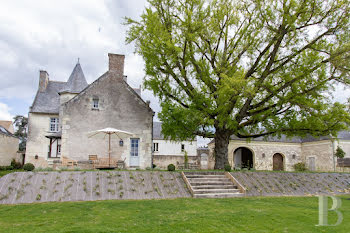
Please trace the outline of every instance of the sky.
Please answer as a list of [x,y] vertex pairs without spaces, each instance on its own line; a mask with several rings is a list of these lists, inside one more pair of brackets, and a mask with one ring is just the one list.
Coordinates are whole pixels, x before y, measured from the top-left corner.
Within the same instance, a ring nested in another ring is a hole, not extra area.
[[[50,80],[67,81],[79,57],[83,71],[89,84],[102,75],[108,68],[108,53],[126,54],[124,73],[128,76],[128,83],[133,87],[139,87],[144,77],[144,63],[142,58],[134,53],[134,45],[126,45],[125,38],[127,26],[123,25],[124,17],[139,19],[145,7],[146,0],[49,0],[2,0],[0,10],[0,120],[11,120],[14,115],[28,115],[29,107],[32,103],[37,90],[39,77],[39,70],[46,70],[50,76]],[[156,112],[160,111],[159,103],[150,91],[142,90],[142,99],[151,101],[151,108]],[[334,98],[339,101],[343,101],[350,96],[350,92],[342,87],[337,87]]]

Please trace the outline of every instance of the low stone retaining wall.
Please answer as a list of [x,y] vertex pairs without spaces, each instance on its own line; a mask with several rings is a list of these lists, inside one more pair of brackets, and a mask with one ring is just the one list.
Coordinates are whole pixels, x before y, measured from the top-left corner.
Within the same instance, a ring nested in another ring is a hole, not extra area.
[[41,202],[74,201],[90,201],[116,199],[155,199],[170,198],[189,197],[191,196],[179,172],[164,172],[152,171],[150,172],[142,171],[68,171],[66,172],[21,172],[11,173],[5,176],[0,179],[0,204],[11,204]]
[[316,195],[325,194],[329,195],[340,194],[350,194],[350,174],[346,173],[295,173],[273,172],[248,172],[231,172],[232,176],[236,178],[246,189],[246,196],[295,196]]

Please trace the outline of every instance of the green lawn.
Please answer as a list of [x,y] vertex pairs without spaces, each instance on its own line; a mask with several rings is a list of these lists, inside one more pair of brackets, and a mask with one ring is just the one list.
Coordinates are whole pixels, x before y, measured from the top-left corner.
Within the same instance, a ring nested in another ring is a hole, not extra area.
[[[318,220],[318,197],[276,197],[218,199],[191,199],[123,201],[77,202],[33,204],[6,206],[0,206],[0,232],[7,232],[304,232],[349,232],[350,226],[350,196],[342,196],[342,206],[340,210],[343,214],[344,219],[342,224],[336,227],[316,227]],[[335,222],[335,213],[329,213],[330,223]]]
[[20,169],[16,170],[1,170],[0,173],[0,177],[4,176],[10,173],[16,172],[20,172],[25,171],[23,169]]

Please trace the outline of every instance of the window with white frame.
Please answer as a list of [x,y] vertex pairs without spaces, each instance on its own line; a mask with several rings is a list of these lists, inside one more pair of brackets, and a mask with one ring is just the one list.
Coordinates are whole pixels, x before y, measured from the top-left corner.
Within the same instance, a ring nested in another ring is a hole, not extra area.
[[59,130],[59,118],[50,118],[50,132],[58,132]]
[[158,152],[158,150],[159,144],[157,143],[153,143],[153,151]]
[[93,109],[98,109],[99,107],[99,99],[98,98],[94,98],[93,101],[93,107],[92,105]]

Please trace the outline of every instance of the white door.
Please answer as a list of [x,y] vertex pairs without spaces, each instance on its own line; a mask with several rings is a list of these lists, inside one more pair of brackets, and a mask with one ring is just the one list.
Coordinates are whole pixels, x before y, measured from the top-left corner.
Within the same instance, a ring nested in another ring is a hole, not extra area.
[[131,139],[131,143],[130,156],[130,166],[137,166],[138,168],[139,164],[139,139]]

